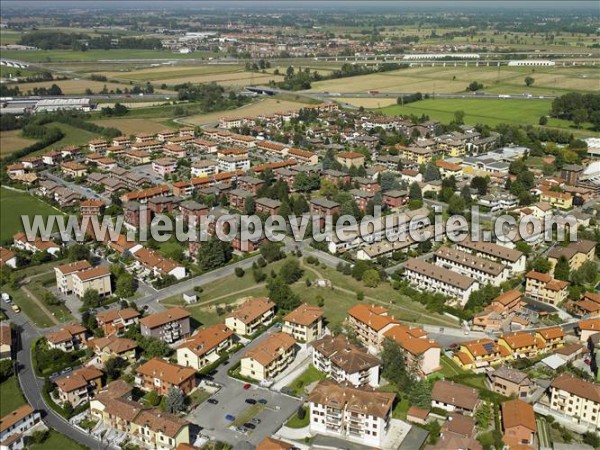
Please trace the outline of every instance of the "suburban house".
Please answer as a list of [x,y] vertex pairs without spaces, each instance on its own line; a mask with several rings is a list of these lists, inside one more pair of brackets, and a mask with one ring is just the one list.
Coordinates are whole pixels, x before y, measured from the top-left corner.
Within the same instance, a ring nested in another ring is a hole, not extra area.
[[481,241],[473,241],[469,239],[465,239],[456,243],[455,246],[456,249],[498,262],[507,266],[513,275],[525,271],[526,267],[526,258],[524,254],[518,250],[512,249],[493,243]]
[[554,279],[550,274],[542,273],[531,270],[526,275],[526,281],[525,294],[535,300],[556,306],[566,300],[568,295],[568,290],[569,282]]
[[173,387],[181,390],[184,395],[190,394],[196,387],[196,370],[190,367],[185,367],[175,364],[170,363],[160,358],[155,357],[139,366],[136,370],[135,384],[145,391],[154,390],[160,395],[164,395]]
[[58,290],[64,294],[70,294],[73,290],[73,275],[78,272],[84,270],[90,269],[92,266],[87,260],[83,260],[61,265],[55,268],[56,283]]
[[262,341],[260,345],[246,351],[241,360],[241,364],[240,375],[260,381],[273,379],[277,375],[285,370],[294,359],[296,352],[296,341],[288,334],[279,332],[271,335]]
[[483,338],[472,341],[461,343],[459,350],[453,357],[454,361],[462,368],[466,370],[480,370],[490,365],[499,363],[510,355],[509,351],[505,346],[501,346],[492,339]]
[[311,342],[320,337],[323,327],[323,318],[324,312],[321,308],[304,303],[283,318],[283,323],[282,332],[289,334],[297,341],[303,343]]
[[138,347],[137,342],[131,339],[118,337],[114,335],[110,336],[92,339],[87,341],[86,345],[93,350],[95,354],[103,364],[110,359],[117,357],[129,362],[132,362],[136,360],[136,351]]
[[0,418],[0,445],[3,450],[19,450],[25,448],[25,435],[38,428],[38,425],[42,423],[41,413],[33,409],[28,403],[14,410],[8,414]]
[[8,359],[12,359],[13,337],[12,330],[9,323],[3,320],[0,324],[0,360]]
[[577,270],[587,261],[593,261],[595,257],[595,249],[596,243],[588,240],[579,240],[571,243],[565,247],[558,245],[553,246],[548,253],[548,260],[552,266],[550,274],[554,276],[554,269],[559,259],[563,256],[567,260],[571,271]]
[[66,325],[61,329],[46,335],[46,338],[49,348],[62,350],[63,351],[68,352],[80,349],[87,340],[87,329],[78,324],[69,324],[71,325]]
[[487,373],[487,377],[486,381],[488,386],[492,391],[504,396],[509,397],[526,398],[532,391],[534,387],[533,383],[529,378],[527,374],[516,369],[505,367],[500,367],[495,370]]
[[308,399],[310,407],[310,432],[332,436],[351,441],[373,448],[381,448],[389,429],[395,397],[394,393],[381,392],[365,387],[358,388],[345,384],[338,384],[330,380],[321,380],[312,391]]
[[379,384],[379,377],[381,360],[362,349],[354,345],[343,335],[340,334],[335,336],[327,336],[312,343],[312,363],[316,369],[326,374],[333,380],[339,383],[348,383],[356,387],[365,385],[369,385],[376,388]]
[[15,248],[34,253],[47,251],[51,255],[55,256],[61,251],[61,247],[50,240],[45,241],[39,238],[36,238],[32,240],[28,239],[25,233],[16,233],[13,238],[13,244]]
[[0,247],[0,267],[7,266],[13,269],[17,269],[17,256],[12,250]]
[[139,320],[140,328],[142,336],[147,336],[156,338],[168,343],[172,343],[187,337],[191,334],[191,326],[190,321],[191,313],[184,309],[179,307],[174,307],[163,311],[149,315]]
[[97,312],[96,319],[99,327],[101,327],[106,335],[110,335],[114,333],[120,334],[127,330],[131,325],[135,325],[139,323],[139,318],[141,314],[133,308],[126,308],[122,309],[112,309],[107,311]]
[[225,325],[239,335],[252,335],[262,327],[271,323],[275,317],[275,303],[265,297],[254,297],[246,301],[235,310],[226,316],[225,321]]
[[229,350],[234,343],[234,333],[226,326],[222,324],[215,324],[199,330],[194,335],[177,346],[177,363],[181,366],[193,368],[198,371],[209,365],[218,361],[221,354]]
[[555,411],[571,418],[575,422],[587,426],[591,430],[600,428],[600,385],[571,376],[563,373],[552,381],[549,388],[550,398],[550,408]]
[[453,381],[439,380],[434,383],[431,393],[432,403],[432,408],[438,408],[443,409],[449,412],[457,412],[472,416],[474,412],[480,404],[479,395],[479,391],[461,384],[454,383]]
[[593,319],[583,320],[578,323],[579,333],[579,337],[581,342],[587,343],[590,338],[594,335],[600,332],[600,318],[595,318]]
[[365,157],[362,153],[354,152],[341,152],[336,155],[336,160],[341,164],[347,168],[349,168],[353,166],[358,168],[359,167],[364,166],[365,161]]
[[533,446],[537,431],[537,427],[535,415],[533,407],[529,404],[519,399],[512,399],[501,404],[502,429],[503,433],[502,441],[510,448],[514,448],[518,446]]
[[57,385],[56,393],[61,404],[68,402],[74,407],[86,402],[91,398],[98,389],[102,387],[102,382],[103,372],[92,366],[90,367],[84,367],[75,370],[69,374],[56,379],[53,383]]
[[373,305],[358,304],[348,310],[348,316],[347,320],[349,325],[356,334],[359,340],[371,353],[378,353],[385,332],[397,324],[396,318],[389,315],[389,311],[385,308]]
[[72,276],[72,281],[73,293],[82,299],[87,290],[93,290],[97,291],[100,297],[104,297],[112,295],[111,274],[109,267],[105,266],[99,266],[76,272]]
[[393,340],[399,347],[404,357],[404,361],[407,368],[420,377],[427,376],[436,371],[441,369],[440,361],[441,353],[441,348],[439,344],[433,340],[427,338],[426,332],[421,328],[410,328],[401,324],[397,324],[384,333],[384,337]]

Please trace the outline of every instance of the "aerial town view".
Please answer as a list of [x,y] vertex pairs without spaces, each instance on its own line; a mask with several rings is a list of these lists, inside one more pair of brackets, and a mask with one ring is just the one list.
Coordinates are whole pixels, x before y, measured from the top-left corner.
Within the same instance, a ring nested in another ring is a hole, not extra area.
[[600,7],[598,1],[115,1],[2,1],[0,18],[0,449],[206,450],[600,450]]

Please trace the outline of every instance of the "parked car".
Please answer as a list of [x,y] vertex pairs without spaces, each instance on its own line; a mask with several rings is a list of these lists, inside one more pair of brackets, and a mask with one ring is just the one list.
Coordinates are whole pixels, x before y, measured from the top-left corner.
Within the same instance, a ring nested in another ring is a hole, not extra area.
[[2,293],[1,296],[2,299],[5,303],[10,304],[11,302],[10,295],[7,293]]
[[243,387],[244,390],[247,390],[251,389],[252,385],[250,384],[245,384]]
[[248,404],[254,405],[258,402],[254,399],[249,398],[244,401]]
[[16,313],[20,313],[21,310],[19,306],[14,304],[11,307],[12,310]]
[[260,424],[261,422],[261,420],[257,418],[252,418],[250,422],[256,425]]
[[269,402],[265,399],[259,399],[258,402],[259,403],[263,405],[265,405]]
[[253,430],[257,427],[254,424],[250,423],[245,423],[243,426],[248,429]]
[[215,405],[219,403],[217,399],[215,399],[211,398],[206,401],[209,403]]
[[225,416],[225,420],[229,421],[230,422],[236,421],[235,420],[235,416],[231,415],[232,414],[228,414]]

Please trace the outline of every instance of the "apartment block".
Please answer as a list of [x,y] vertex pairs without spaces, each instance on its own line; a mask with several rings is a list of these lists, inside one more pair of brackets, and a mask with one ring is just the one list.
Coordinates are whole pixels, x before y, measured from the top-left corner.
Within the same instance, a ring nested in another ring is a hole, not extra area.
[[160,358],[154,358],[139,366],[136,370],[135,384],[145,391],[155,390],[160,395],[166,395],[171,388],[179,388],[185,396],[189,394],[196,388],[196,370],[190,367],[185,367],[175,364],[170,363]]
[[68,352],[80,349],[87,340],[87,329],[79,324],[69,324],[57,331],[46,335],[46,340],[48,344],[49,348],[62,350],[63,351]]
[[429,263],[419,259],[414,258],[407,261],[404,267],[404,277],[413,285],[419,289],[431,292],[440,293],[446,296],[454,299],[463,307],[466,303],[471,293],[479,289],[479,284],[476,280],[465,275],[447,270],[442,267]]
[[535,300],[556,306],[566,300],[568,295],[568,290],[569,282],[554,279],[551,275],[530,270],[526,275],[526,281],[525,294]]
[[29,434],[32,430],[38,428],[38,425],[42,423],[41,413],[33,409],[29,404],[25,404],[6,415],[0,418],[0,445],[3,450],[19,450],[25,448],[25,434]]
[[347,320],[349,325],[356,334],[359,340],[370,352],[375,353],[379,351],[383,338],[383,334],[398,323],[394,317],[389,315],[389,311],[385,308],[373,305],[358,304],[348,310],[348,316]]
[[84,270],[90,269],[92,267],[90,263],[86,260],[85,260],[75,262],[61,265],[55,268],[56,283],[58,290],[64,294],[70,294],[73,290],[73,275],[78,272]]
[[74,407],[86,402],[94,395],[96,391],[102,387],[102,382],[103,372],[93,366],[91,367],[83,367],[74,371],[67,375],[54,380],[57,387],[56,392],[60,403],[64,404],[68,401]]
[[554,273],[554,269],[559,259],[563,257],[567,259],[571,271],[579,269],[586,261],[593,261],[595,257],[595,251],[596,243],[588,240],[579,240],[564,247],[560,245],[555,245],[548,253],[548,260],[552,267],[550,273],[552,276]]
[[313,435],[317,433],[336,437],[358,443],[369,447],[382,448],[387,433],[389,429],[395,394],[377,391],[364,387],[359,388],[350,386],[346,384],[338,384],[330,380],[321,380],[313,390],[308,399],[310,407],[310,430]]
[[222,324],[215,324],[199,330],[190,338],[178,345],[176,350],[177,362],[180,366],[189,367],[193,368],[198,371],[209,365],[218,361],[221,354],[229,350],[234,343],[234,333],[226,326]]
[[456,249],[462,251],[469,253],[501,263],[508,267],[512,275],[525,271],[526,267],[526,258],[524,254],[518,250],[512,249],[493,243],[481,241],[473,241],[469,239],[465,239],[456,243]]
[[101,327],[106,335],[110,335],[114,333],[120,334],[127,330],[130,326],[138,324],[141,314],[133,308],[125,308],[120,310],[114,309],[97,313],[96,318],[99,327]]
[[296,352],[296,342],[293,337],[285,333],[280,332],[272,335],[261,342],[261,345],[246,351],[241,360],[241,366],[240,375],[248,377],[260,381],[273,379],[277,375],[285,370],[294,359]]
[[534,388],[534,384],[529,378],[527,374],[518,370],[505,367],[500,367],[495,370],[488,372],[486,382],[490,390],[506,397],[526,398],[531,393]]
[[323,318],[324,312],[321,308],[304,303],[284,317],[283,322],[282,332],[289,334],[298,342],[311,342],[320,337],[323,327]]
[[239,307],[228,315],[225,320],[225,325],[239,335],[252,335],[262,327],[271,323],[275,317],[275,310],[276,304],[266,297],[250,298]]
[[179,307],[175,307],[161,312],[149,315],[140,320],[140,328],[142,336],[147,336],[156,338],[162,340],[167,343],[172,343],[189,336],[191,334],[190,313],[184,309]]
[[73,293],[82,299],[87,290],[96,290],[101,298],[112,295],[111,276],[110,269],[106,266],[96,266],[98,267],[88,269],[74,273],[72,277]]
[[367,385],[374,387],[379,386],[379,377],[381,360],[362,349],[354,345],[343,335],[327,336],[312,343],[312,364],[319,370],[338,383],[348,383],[356,387]]
[[600,385],[577,378],[567,374],[563,374],[554,379],[550,385],[549,389],[550,393],[550,408],[555,411],[571,418],[575,422],[587,426],[592,430],[600,428]]
[[509,271],[503,264],[481,257],[449,247],[441,246],[435,253],[435,264],[451,271],[459,273],[475,279],[481,285],[491,284],[494,286],[498,286],[502,283],[507,280]]
[[390,339],[396,343],[403,353],[405,365],[410,371],[418,377],[423,377],[441,369],[440,361],[441,353],[441,346],[433,340],[427,338],[426,332],[421,328],[410,328],[403,325],[397,324],[384,333],[385,338]]

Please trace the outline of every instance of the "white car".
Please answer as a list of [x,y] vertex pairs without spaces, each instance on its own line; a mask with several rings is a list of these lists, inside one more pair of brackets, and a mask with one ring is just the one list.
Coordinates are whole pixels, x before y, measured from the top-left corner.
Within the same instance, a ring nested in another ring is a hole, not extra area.
[[2,293],[1,296],[2,299],[5,303],[10,304],[11,302],[11,301],[10,297],[8,293]]

